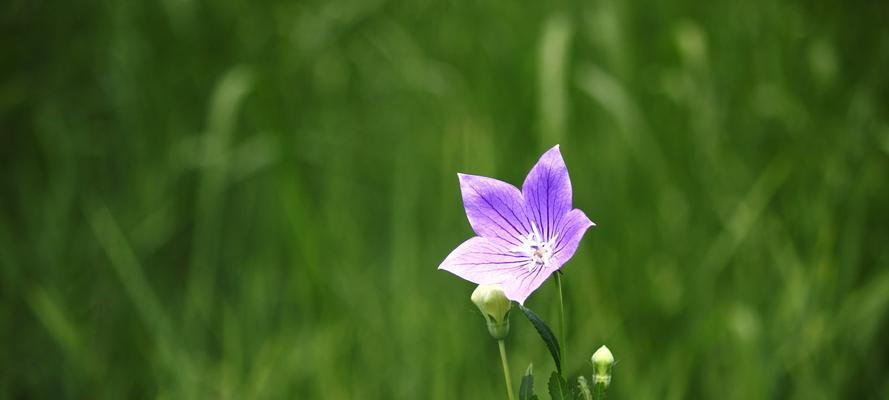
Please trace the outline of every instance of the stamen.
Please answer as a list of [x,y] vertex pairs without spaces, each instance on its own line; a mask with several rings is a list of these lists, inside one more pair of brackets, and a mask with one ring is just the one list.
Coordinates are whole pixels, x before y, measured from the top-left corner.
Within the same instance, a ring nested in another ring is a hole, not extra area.
[[552,253],[558,236],[556,235],[548,241],[544,241],[537,227],[535,222],[531,221],[532,232],[525,236],[520,238],[521,244],[512,249],[513,252],[525,255],[529,258],[528,270],[531,271],[536,268],[545,267],[549,264]]

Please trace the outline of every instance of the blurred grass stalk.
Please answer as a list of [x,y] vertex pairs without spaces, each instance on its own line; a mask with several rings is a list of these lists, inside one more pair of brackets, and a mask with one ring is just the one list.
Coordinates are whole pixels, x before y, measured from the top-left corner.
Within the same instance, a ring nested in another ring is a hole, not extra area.
[[538,62],[537,66],[538,80],[539,106],[538,117],[540,121],[541,148],[547,148],[564,141],[569,118],[567,77],[570,58],[570,48],[573,31],[571,23],[565,15],[558,13],[547,17],[544,23],[538,50]]
[[206,130],[202,143],[201,159],[202,175],[199,182],[195,206],[196,224],[194,231],[190,271],[185,308],[185,321],[199,329],[207,324],[213,305],[215,282],[215,265],[219,263],[220,248],[218,234],[224,221],[222,195],[228,176],[231,141],[239,109],[245,96],[251,87],[251,73],[246,67],[240,66],[229,70],[220,81],[211,97]]

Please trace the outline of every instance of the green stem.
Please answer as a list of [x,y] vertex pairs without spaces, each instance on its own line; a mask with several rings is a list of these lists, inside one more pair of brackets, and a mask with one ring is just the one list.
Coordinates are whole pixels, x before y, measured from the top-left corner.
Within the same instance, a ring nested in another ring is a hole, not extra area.
[[509,369],[506,352],[504,341],[501,338],[498,342],[502,364],[503,371],[509,400],[514,400],[514,396],[511,381]]
[[566,341],[566,328],[564,314],[564,306],[562,284],[561,275],[558,271],[554,272],[555,278],[555,282],[557,287],[559,299],[559,315],[560,337],[560,356],[563,365],[566,363],[565,358],[567,342]]
[[593,395],[593,400],[603,400],[605,399],[606,387],[604,383],[600,382],[595,382],[594,386]]

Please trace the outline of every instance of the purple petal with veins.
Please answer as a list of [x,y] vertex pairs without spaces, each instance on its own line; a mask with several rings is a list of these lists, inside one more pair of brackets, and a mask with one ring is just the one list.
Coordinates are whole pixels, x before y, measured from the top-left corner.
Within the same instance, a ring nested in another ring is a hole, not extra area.
[[553,255],[556,261],[560,266],[569,260],[575,252],[583,236],[587,229],[595,225],[585,214],[584,212],[578,209],[572,209],[563,219],[558,230],[558,236]]
[[477,236],[469,239],[452,251],[442,263],[439,268],[451,272],[464,279],[479,284],[488,284],[501,283],[511,271],[526,271],[530,262],[525,256],[515,254],[495,242],[483,237]]
[[542,155],[537,163],[528,174],[522,186],[522,193],[526,203],[527,212],[537,225],[544,239],[548,240],[556,234],[555,230],[560,223],[562,218],[571,210],[572,198],[572,189],[567,169],[557,145]]
[[463,174],[458,174],[465,210],[470,223],[477,235],[496,241],[501,244],[514,246],[521,243],[521,237],[525,236],[530,232],[531,224],[525,213],[525,208],[522,194],[512,185],[492,178]]
[[524,301],[552,274],[559,268],[540,267],[542,268],[528,269],[520,271],[515,271],[507,280],[500,282],[504,289],[507,298],[524,305]]

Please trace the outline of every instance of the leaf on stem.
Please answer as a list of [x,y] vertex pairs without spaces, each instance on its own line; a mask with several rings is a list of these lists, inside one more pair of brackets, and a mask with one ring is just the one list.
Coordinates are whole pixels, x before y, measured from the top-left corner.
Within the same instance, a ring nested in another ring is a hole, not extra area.
[[539,398],[534,394],[533,383],[534,379],[533,374],[533,363],[530,363],[522,379],[520,388],[519,393],[519,400],[536,400]]
[[564,378],[557,372],[553,372],[550,377],[548,384],[548,388],[550,396],[552,400],[571,400],[570,390],[568,385]]
[[558,341],[552,331],[543,320],[532,311],[519,303],[519,306],[523,313],[533,325],[545,343],[555,363],[556,368],[560,376],[562,372],[560,354],[560,346]]

